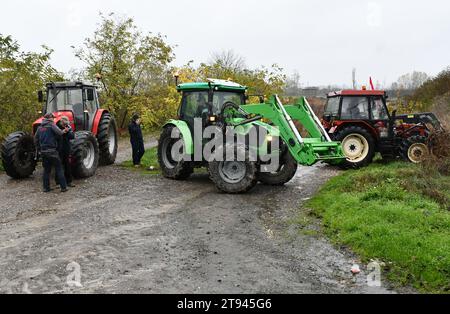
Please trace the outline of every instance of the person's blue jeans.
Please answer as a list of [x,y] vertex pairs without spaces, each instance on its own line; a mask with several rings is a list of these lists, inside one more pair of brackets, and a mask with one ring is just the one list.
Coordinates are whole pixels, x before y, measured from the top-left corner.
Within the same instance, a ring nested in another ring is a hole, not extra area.
[[44,171],[43,178],[43,187],[45,191],[50,190],[50,181],[51,171],[54,166],[56,175],[56,176],[62,190],[67,189],[67,183],[65,178],[63,168],[59,155],[55,150],[55,154],[51,153],[50,154],[44,153],[42,155]]

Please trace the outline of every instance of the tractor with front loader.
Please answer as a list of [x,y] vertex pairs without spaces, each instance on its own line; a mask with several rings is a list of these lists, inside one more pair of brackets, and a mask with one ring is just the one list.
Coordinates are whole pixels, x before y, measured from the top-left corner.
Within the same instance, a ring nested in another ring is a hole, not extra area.
[[[248,192],[259,182],[270,185],[283,185],[291,180],[295,175],[299,165],[312,166],[318,162],[339,163],[345,159],[340,143],[332,141],[305,98],[300,98],[296,105],[284,106],[278,96],[274,95],[268,99],[260,98],[260,103],[248,104],[247,87],[228,81],[211,79],[207,82],[182,84],[177,86],[178,91],[183,95],[178,114],[178,119],[169,121],[164,127],[159,141],[158,158],[164,177],[176,180],[183,180],[189,178],[195,168],[207,167],[210,177],[220,191],[232,194]],[[214,157],[221,156],[225,151],[232,152],[232,158],[207,158],[204,153],[209,144],[202,132],[211,127],[227,135],[215,142],[211,151],[220,152]],[[309,137],[302,137],[294,122],[301,123],[308,133]],[[275,157],[278,161],[275,168],[268,166]],[[175,158],[173,154],[181,148],[181,158]],[[232,141],[225,140],[229,132],[234,133]],[[244,139],[239,142],[238,137]],[[251,154],[254,150],[258,154]],[[177,146],[181,140],[182,145]],[[251,140],[256,136],[257,140]]]
[[376,153],[380,153],[383,159],[388,160],[399,158],[412,163],[420,163],[429,155],[430,151],[428,140],[432,130],[441,130],[442,126],[436,116],[432,113],[420,113],[401,115],[397,115],[396,111],[390,113],[387,106],[387,92],[379,90],[364,90],[346,90],[329,93],[322,122],[325,129],[331,138],[336,141],[342,142],[342,149],[347,159],[339,165],[345,169],[359,168],[366,166],[372,162]]
[[[75,138],[72,142],[71,161],[73,176],[77,178],[86,178],[94,175],[99,165],[109,165],[115,162],[118,144],[118,134],[115,120],[107,110],[100,108],[98,94],[95,86],[81,82],[63,82],[59,83],[49,83],[46,87],[46,99],[42,90],[38,94],[39,102],[43,104],[42,115],[52,112],[55,117],[55,124],[59,122],[64,115],[69,118],[70,124],[75,133]],[[34,135],[42,122],[42,117],[33,123],[31,133],[19,131],[9,135],[1,145],[1,157],[3,166],[7,174],[14,179],[21,179],[29,177],[35,171],[39,157],[34,142]]]

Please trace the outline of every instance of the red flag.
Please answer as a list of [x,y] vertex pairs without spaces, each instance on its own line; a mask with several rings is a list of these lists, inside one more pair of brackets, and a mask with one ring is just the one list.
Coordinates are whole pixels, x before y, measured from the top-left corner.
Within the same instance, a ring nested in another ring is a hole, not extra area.
[[370,83],[372,90],[375,90],[373,82],[372,77],[370,77]]

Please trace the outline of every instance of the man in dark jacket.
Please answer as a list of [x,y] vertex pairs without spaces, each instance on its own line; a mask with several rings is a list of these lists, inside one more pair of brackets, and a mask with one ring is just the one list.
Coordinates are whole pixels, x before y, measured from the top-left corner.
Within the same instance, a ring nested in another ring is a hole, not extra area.
[[130,139],[132,147],[133,155],[133,163],[135,167],[139,167],[141,163],[142,158],[145,153],[144,143],[141,126],[141,121],[139,115],[135,114],[133,117],[129,126]]
[[[59,154],[64,172],[65,177],[68,187],[74,187],[72,175],[70,162],[71,144],[71,140],[75,139],[75,135],[70,125],[69,117],[63,116],[62,115],[61,119],[57,125],[61,130],[66,130],[66,133],[63,134],[58,144]],[[58,185],[58,179],[59,178],[55,177],[56,181]]]
[[58,142],[65,133],[67,133],[67,129],[63,131],[58,128],[54,122],[54,118],[53,114],[46,114],[41,125],[36,131],[35,140],[36,146],[42,157],[44,170],[43,179],[43,184],[44,192],[47,193],[51,191],[50,184],[50,176],[52,167],[55,168],[57,178],[61,188],[61,192],[67,192],[67,184],[64,175],[58,149]]

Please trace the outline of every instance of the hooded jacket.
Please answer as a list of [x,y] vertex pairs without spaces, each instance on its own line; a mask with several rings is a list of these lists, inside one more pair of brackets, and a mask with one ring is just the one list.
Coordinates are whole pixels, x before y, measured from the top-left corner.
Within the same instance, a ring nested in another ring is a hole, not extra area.
[[52,119],[44,119],[40,127],[36,130],[35,141],[37,149],[42,153],[53,153],[58,151],[58,144],[64,132],[58,128]]

